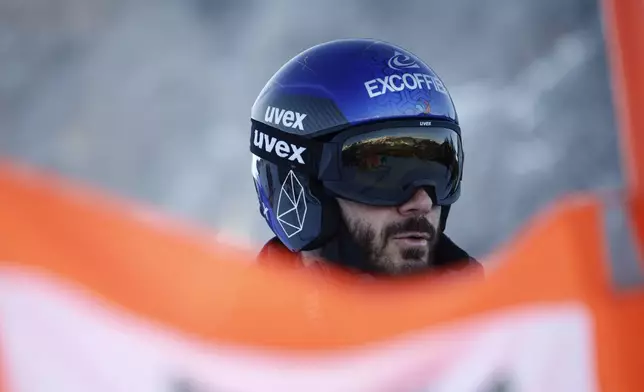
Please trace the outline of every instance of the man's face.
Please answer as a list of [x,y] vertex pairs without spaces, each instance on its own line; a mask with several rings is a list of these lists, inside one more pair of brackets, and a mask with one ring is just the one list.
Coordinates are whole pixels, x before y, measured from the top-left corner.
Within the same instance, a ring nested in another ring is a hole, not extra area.
[[368,262],[393,275],[405,274],[423,269],[432,263],[435,246],[438,240],[441,207],[433,205],[431,198],[425,191],[419,190],[408,202],[396,207],[376,207],[341,199],[337,199],[344,219],[354,240],[368,256]]

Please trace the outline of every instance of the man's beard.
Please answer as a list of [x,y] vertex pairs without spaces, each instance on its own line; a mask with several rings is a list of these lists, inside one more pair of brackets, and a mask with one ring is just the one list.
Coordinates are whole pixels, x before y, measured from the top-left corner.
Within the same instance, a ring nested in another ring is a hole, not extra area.
[[[366,259],[366,263],[375,270],[388,274],[400,275],[409,274],[426,269],[432,265],[434,249],[438,239],[437,230],[425,217],[414,217],[398,223],[387,226],[379,235],[369,226],[360,222],[352,222],[349,232],[355,245],[359,248]],[[393,260],[386,252],[387,245],[389,245],[394,236],[410,232],[427,234],[429,238],[425,247],[410,247],[401,249],[400,258],[404,261],[401,266]]]

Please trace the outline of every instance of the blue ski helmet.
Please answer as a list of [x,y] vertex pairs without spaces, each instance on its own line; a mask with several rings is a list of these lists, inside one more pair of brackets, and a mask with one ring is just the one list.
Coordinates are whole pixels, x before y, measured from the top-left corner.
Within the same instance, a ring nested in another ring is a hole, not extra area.
[[370,39],[342,39],[320,44],[298,54],[279,69],[264,87],[252,107],[250,147],[252,154],[252,171],[261,213],[272,230],[285,246],[294,252],[318,248],[334,237],[340,218],[336,197],[376,206],[397,206],[410,199],[419,188],[425,189],[435,204],[442,206],[441,229],[444,229],[450,206],[459,198],[464,156],[457,114],[450,95],[443,82],[431,68],[409,51],[389,43]]

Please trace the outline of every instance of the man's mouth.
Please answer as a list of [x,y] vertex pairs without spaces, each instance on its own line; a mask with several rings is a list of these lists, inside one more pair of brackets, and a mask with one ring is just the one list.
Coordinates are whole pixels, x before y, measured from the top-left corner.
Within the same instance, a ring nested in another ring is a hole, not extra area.
[[396,235],[392,237],[395,242],[405,246],[424,247],[428,245],[431,237],[428,233],[414,232],[408,232]]
[[406,232],[408,233],[403,233],[393,236],[394,239],[399,239],[418,240],[427,240],[431,239],[429,233],[413,232]]

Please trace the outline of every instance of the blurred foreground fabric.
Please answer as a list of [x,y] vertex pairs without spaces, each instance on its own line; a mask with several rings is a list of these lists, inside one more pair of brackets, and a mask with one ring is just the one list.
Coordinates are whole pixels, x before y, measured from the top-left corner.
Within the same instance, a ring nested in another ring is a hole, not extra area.
[[306,270],[272,269],[253,263],[254,253],[228,246],[198,232],[133,207],[5,163],[0,171],[0,318],[0,360],[5,391],[425,391],[540,391],[641,391],[643,384],[644,274],[632,250],[630,215],[644,221],[644,200],[576,196],[566,200],[537,220],[496,258],[486,280],[468,278],[365,281],[339,273],[321,276]]

